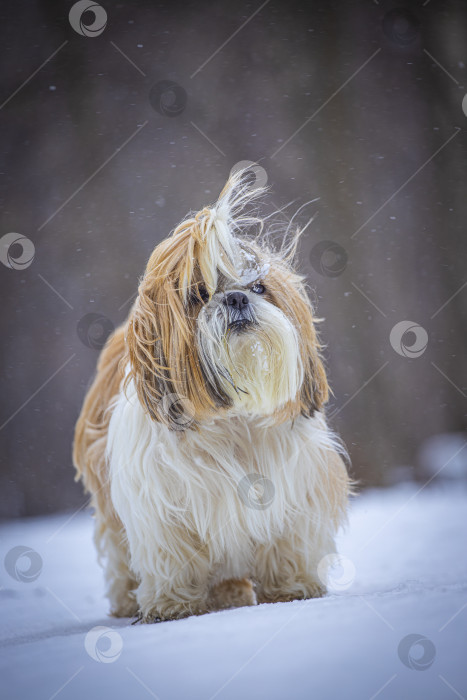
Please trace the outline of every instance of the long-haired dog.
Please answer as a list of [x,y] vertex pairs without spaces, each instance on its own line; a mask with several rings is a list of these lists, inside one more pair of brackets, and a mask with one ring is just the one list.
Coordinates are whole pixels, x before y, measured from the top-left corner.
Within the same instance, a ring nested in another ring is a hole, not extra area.
[[152,253],[128,320],[112,334],[101,354],[96,377],[86,397],[76,429],[73,460],[95,507],[95,539],[100,558],[104,561],[111,612],[117,616],[139,615],[145,621],[174,619],[229,607],[323,596],[326,589],[326,562],[335,550],[334,535],[345,518],[349,481],[338,438],[327,427],[323,409],[329,393],[312,311],[303,280],[292,267],[299,231],[274,248],[259,216],[252,216],[251,207],[263,190],[252,189],[243,172],[230,177],[216,204],[183,221]]

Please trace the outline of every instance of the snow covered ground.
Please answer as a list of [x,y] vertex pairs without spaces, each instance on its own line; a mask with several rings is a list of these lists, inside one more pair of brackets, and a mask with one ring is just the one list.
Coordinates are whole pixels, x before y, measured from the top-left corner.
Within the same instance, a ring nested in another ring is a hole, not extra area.
[[[467,489],[460,483],[440,488],[405,485],[390,490],[365,492],[352,505],[349,530],[340,537],[340,551],[345,558],[334,576],[335,592],[323,599],[244,608],[154,625],[130,625],[128,620],[116,620],[107,616],[107,602],[103,595],[102,575],[94,557],[91,516],[82,513],[71,519],[61,516],[15,522],[3,526],[0,543],[3,565],[0,580],[1,642],[0,669],[0,693],[3,700],[140,699],[179,700],[274,699],[434,699],[467,698]],[[18,557],[22,551],[16,547],[32,548],[38,555]]]

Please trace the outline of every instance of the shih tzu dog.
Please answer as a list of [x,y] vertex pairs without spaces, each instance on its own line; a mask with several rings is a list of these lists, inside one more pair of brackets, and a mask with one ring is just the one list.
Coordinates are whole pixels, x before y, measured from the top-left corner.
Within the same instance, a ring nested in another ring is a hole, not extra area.
[[95,379],[87,395],[76,429],[73,461],[95,507],[95,541],[105,572],[112,615],[138,616],[145,621],[173,619],[236,606],[319,597],[326,592],[326,563],[335,551],[334,538],[346,515],[349,481],[339,440],[327,427],[323,408],[329,393],[312,311],[303,280],[292,267],[300,231],[287,235],[279,248],[272,244],[263,219],[251,209],[264,189],[253,188],[243,172],[230,177],[216,204],[183,221],[170,236],[153,250],[128,320],[112,334],[100,356]]

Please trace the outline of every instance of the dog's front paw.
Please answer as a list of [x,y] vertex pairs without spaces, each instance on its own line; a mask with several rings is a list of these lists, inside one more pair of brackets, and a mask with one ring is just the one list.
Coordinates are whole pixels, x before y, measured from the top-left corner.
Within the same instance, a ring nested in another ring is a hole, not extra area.
[[323,597],[327,592],[325,587],[321,583],[314,582],[298,583],[290,587],[288,586],[276,587],[267,589],[259,587],[256,593],[258,604],[264,603],[287,602],[295,600],[300,600]]
[[115,617],[134,617],[138,612],[138,604],[135,595],[128,594],[126,597],[122,597],[117,600],[112,601],[112,605],[111,609],[110,614]]
[[205,600],[193,601],[176,601],[165,598],[164,600],[155,600],[152,604],[145,606],[140,609],[141,621],[147,623],[151,623],[158,622],[181,619],[194,615],[201,615],[210,612]]

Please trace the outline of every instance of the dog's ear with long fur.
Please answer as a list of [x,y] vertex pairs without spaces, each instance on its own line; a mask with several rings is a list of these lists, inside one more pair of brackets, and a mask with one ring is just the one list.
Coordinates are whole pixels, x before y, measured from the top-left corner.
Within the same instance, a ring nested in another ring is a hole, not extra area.
[[[328,399],[329,395],[329,387],[325,370],[320,351],[320,344],[318,339],[316,330],[309,314],[302,323],[302,345],[301,352],[304,369],[304,379],[301,391],[301,404],[302,414],[306,416],[312,416],[315,411],[321,410]],[[308,305],[307,300],[304,305]]]
[[145,407],[153,420],[161,422],[174,429],[183,429],[190,427],[210,414],[216,407],[216,403],[203,377],[195,346],[193,322],[187,315],[178,292],[178,281],[169,277],[154,280],[153,270],[149,267],[140,285],[138,296],[129,319],[126,340],[130,365],[130,373],[126,379],[133,378],[140,403]]
[[195,341],[196,312],[187,305],[190,290],[201,284],[207,284],[200,269],[199,261],[203,260],[197,240],[204,218],[199,216],[184,222],[177,228],[172,236],[157,246],[150,258],[138,291],[138,296],[129,318],[126,340],[131,371],[126,380],[133,378],[140,402],[147,410],[152,419],[165,424],[174,429],[193,427],[200,421],[212,415],[221,408],[230,406],[232,402],[220,385],[213,386],[204,376]]
[[[303,380],[299,396],[294,403],[299,405],[299,412],[305,416],[312,416],[315,411],[321,410],[328,399],[329,389],[325,370],[321,355],[321,348],[313,317],[313,310],[305,289],[303,278],[294,272],[290,266],[279,260],[272,263],[270,273],[268,277],[268,292],[271,296],[274,303],[287,315],[299,332],[300,354],[303,370]],[[301,232],[297,232],[296,243]]]

